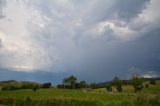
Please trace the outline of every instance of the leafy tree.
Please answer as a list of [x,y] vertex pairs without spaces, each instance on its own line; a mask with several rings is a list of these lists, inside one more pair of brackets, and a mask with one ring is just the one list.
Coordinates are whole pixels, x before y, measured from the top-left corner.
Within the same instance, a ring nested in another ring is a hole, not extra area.
[[117,77],[116,76],[113,80],[113,84],[116,88],[118,91],[118,92],[122,92],[122,88],[123,82]]
[[48,82],[49,83],[44,83],[42,87],[43,88],[50,88],[52,84]]
[[64,78],[63,80],[63,84],[68,84],[69,82],[68,78]]
[[70,76],[69,79],[71,85],[73,89],[75,88],[75,84],[77,79],[75,76]]
[[142,82],[143,84],[143,79],[138,77],[135,77],[131,79],[131,83],[133,86],[135,90],[135,94],[138,90],[139,92],[143,87]]
[[74,76],[72,75],[66,78],[64,78],[63,82],[64,86],[65,84],[69,84],[73,90],[75,87],[75,86],[77,78]]

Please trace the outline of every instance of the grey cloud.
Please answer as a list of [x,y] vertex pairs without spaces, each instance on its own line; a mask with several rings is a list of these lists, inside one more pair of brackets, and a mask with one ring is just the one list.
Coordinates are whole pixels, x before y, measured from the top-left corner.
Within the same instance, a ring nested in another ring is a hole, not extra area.
[[113,9],[113,13],[116,13],[118,19],[127,20],[133,19],[134,18],[146,8],[149,3],[150,0],[120,0],[122,1],[117,0],[117,1],[114,6]]
[[[29,58],[31,63],[33,62],[33,65],[37,64],[41,61],[44,66],[41,70],[45,73],[46,69],[48,74],[62,73],[55,79],[53,79],[58,81],[58,77],[64,77],[66,75],[73,74],[77,75],[80,79],[84,79],[88,81],[100,81],[111,80],[115,76],[119,76],[122,78],[127,78],[127,75],[130,74],[129,69],[134,66],[142,69],[142,73],[145,73],[145,70],[154,70],[158,72],[160,68],[160,61],[159,57],[160,52],[159,41],[160,43],[159,30],[159,26],[154,24],[158,21],[156,19],[154,23],[136,22],[134,21],[147,7],[149,0],[120,0],[122,1],[116,0],[111,1],[107,0],[93,0],[92,2],[88,0],[78,1],[72,0],[65,3],[59,3],[59,1],[53,0],[49,0],[45,1],[41,0],[37,0],[33,1],[28,1],[26,4],[26,8],[31,8],[31,11],[28,12],[29,16],[34,15],[27,20],[27,30],[29,33],[29,39],[33,44],[31,44],[30,49],[35,49]],[[98,32],[99,24],[103,23],[101,33]],[[40,70],[33,70],[33,77],[37,71],[38,72]],[[46,76],[53,77],[46,75],[45,79],[52,80]],[[4,65],[0,59],[0,66]],[[39,74],[35,80],[40,79]],[[20,56],[25,54],[23,54],[19,51]],[[18,59],[19,56],[17,56],[13,59]],[[34,59],[39,60],[35,62],[34,63]],[[132,34],[128,31],[135,32]],[[34,44],[39,45],[38,48]],[[127,38],[134,37],[128,40]],[[7,62],[8,60],[3,59]],[[123,33],[119,33],[122,31]],[[30,78],[29,76],[25,76]]]
[[42,83],[49,82],[53,83],[54,85],[62,82],[63,78],[69,75],[71,74],[65,73],[59,73],[45,72],[41,70],[39,70],[36,72],[29,73],[25,72],[18,72],[14,70],[0,68],[0,81],[9,80],[25,81],[33,81]]
[[90,3],[90,7],[89,5],[86,10],[87,11],[84,18],[85,22],[86,23],[90,23],[94,24],[95,22],[99,22],[111,19],[116,19],[126,21],[128,22],[129,21],[135,17],[140,13],[146,8],[147,4],[149,4],[149,0],[140,0],[142,1],[136,0],[128,0],[130,1],[126,0],[120,0],[122,1],[117,0],[113,0],[111,1],[107,0],[103,0],[99,1],[95,0],[95,2],[94,3]]
[[0,41],[0,48],[4,47],[3,46],[1,38]]
[[[142,38],[136,41],[129,42],[117,44],[111,49],[107,49],[107,47],[105,47],[106,51],[102,51],[107,54],[105,55],[98,55],[98,58],[92,58],[92,60],[87,60],[89,61],[88,63],[90,64],[85,63],[84,61],[84,64],[86,64],[86,67],[84,67],[85,65],[82,65],[84,69],[85,71],[81,72],[81,74],[84,73],[86,74],[81,75],[86,78],[87,78],[87,76],[91,75],[92,80],[97,79],[101,81],[105,80],[106,79],[112,79],[112,77],[117,75],[121,77],[122,78],[127,78],[126,74],[127,75],[132,73],[129,70],[130,68],[134,66],[139,68],[141,69],[140,73],[145,73],[147,69],[148,70],[156,70],[156,72],[159,72],[160,67],[159,65],[160,61],[158,57],[160,53],[159,43],[160,39],[159,35],[158,34],[154,34],[151,36],[147,36],[149,37]],[[86,69],[90,70],[92,71],[87,71],[88,70]],[[89,74],[92,73],[94,74]]]
[[[39,33],[43,36],[41,37],[42,43],[43,43],[48,44],[43,46],[51,46],[51,49],[46,49],[51,53],[54,52],[62,58],[62,60],[58,60],[64,62],[63,64],[64,66],[72,64],[70,67],[74,67],[75,63],[74,58],[81,56],[79,57],[83,60],[76,60],[77,64],[83,64],[82,67],[89,67],[89,63],[91,67],[96,66],[96,64],[99,65],[98,62],[94,65],[90,63],[90,60],[86,65],[84,61],[86,61],[92,59],[93,59],[92,62],[97,61],[98,58],[104,64],[99,64],[104,66],[104,71],[106,66],[110,68],[115,66],[120,67],[120,68],[126,64],[127,68],[123,69],[126,70],[133,65],[136,64],[136,65],[145,63],[145,58],[146,60],[149,56],[150,52],[152,52],[151,48],[153,48],[158,49],[154,47],[150,48],[146,56],[144,55],[146,57],[141,57],[145,51],[145,44],[148,44],[148,41],[144,42],[142,36],[141,40],[131,42],[121,43],[115,43],[117,42],[111,39],[113,39],[112,30],[109,31],[109,28],[106,28],[106,32],[103,37],[99,39],[93,40],[88,37],[86,37],[88,33],[85,33],[86,30],[89,30],[90,26],[88,27],[86,23],[82,26],[83,28],[80,27],[80,29],[72,26],[68,21],[71,22],[70,18],[63,17],[59,20],[55,22],[54,21],[55,17],[54,15],[50,17],[53,18],[53,23],[51,23],[47,26],[45,31]],[[123,5],[124,2],[120,3],[118,2],[113,3],[113,6],[110,7],[114,9],[112,12],[114,15],[115,11],[119,11],[118,13],[120,14],[119,20],[121,20],[120,16],[121,17],[124,16],[123,12],[124,13],[130,13],[130,16],[129,14],[125,14],[129,18],[127,19],[133,18],[144,9],[145,6],[147,1],[142,1],[138,3],[138,1],[134,1],[126,2],[125,0],[125,5]],[[97,13],[99,13],[99,15],[95,14],[93,16],[89,14],[83,18],[85,18],[90,17],[90,21],[94,18],[99,17],[100,20],[105,18],[102,16],[106,16],[107,15],[102,13],[106,12],[107,13],[108,7],[106,7],[107,9],[102,9],[105,8],[104,4],[105,5],[107,1],[101,1],[98,5],[96,0],[94,5],[92,3],[89,5],[95,6],[94,8],[99,9]],[[77,36],[78,41],[78,45],[77,46],[74,42],[74,37]],[[50,39],[46,39],[49,42],[45,43],[45,37],[44,35],[49,35]],[[75,35],[73,37],[69,36],[72,34],[72,30],[78,32],[74,32]],[[82,19],[82,23],[85,23],[86,20],[89,21],[89,19]],[[123,58],[121,58],[123,54],[124,57],[126,61],[122,62]],[[143,44],[143,47],[138,49],[139,45],[140,45]],[[74,52],[76,51],[80,51],[83,53],[82,54]],[[90,12],[96,13],[96,11],[87,10]],[[73,17],[76,18],[75,15],[76,14],[72,14]],[[159,38],[156,38],[157,42],[159,41]],[[84,62],[84,64],[82,63],[77,62],[80,61]],[[131,7],[129,8],[131,9],[127,9],[127,6]],[[57,23],[58,27],[54,27]],[[95,71],[99,69],[95,67]],[[125,57],[125,56],[129,55],[130,57]],[[135,49],[132,48],[133,44]],[[103,40],[105,39],[109,39],[109,41],[107,40]],[[152,42],[153,45],[156,42]],[[104,54],[100,53],[104,51]],[[70,59],[71,63],[66,61],[69,61]],[[92,70],[94,68],[92,68],[88,70]],[[65,19],[63,21],[63,18],[67,18]],[[69,41],[71,45],[68,44]],[[103,54],[99,57],[100,55],[98,54]],[[132,57],[133,57],[134,62],[131,57]],[[60,65],[59,67],[64,67]],[[122,12],[122,16],[121,16],[121,12]],[[144,35],[146,36],[146,32]],[[160,32],[155,31],[158,33]],[[52,49],[53,47],[55,50]],[[115,65],[113,64],[118,63]],[[45,13],[47,13],[46,10]],[[97,23],[97,21],[94,22]],[[128,45],[128,47],[125,46]],[[136,9],[134,8],[137,7]],[[61,21],[62,18],[62,23]],[[131,51],[133,52],[128,52]],[[87,57],[90,56],[89,58]],[[108,64],[110,65],[105,65]]]
[[6,16],[5,15],[3,12],[3,8],[6,4],[6,1],[4,0],[0,0],[0,19]]

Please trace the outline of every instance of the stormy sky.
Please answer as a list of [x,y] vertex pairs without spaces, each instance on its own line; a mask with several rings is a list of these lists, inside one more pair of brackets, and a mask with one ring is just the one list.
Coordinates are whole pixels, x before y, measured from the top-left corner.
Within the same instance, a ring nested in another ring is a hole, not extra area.
[[145,77],[160,77],[160,6],[160,0],[0,0],[0,80],[25,80],[43,82],[49,81],[55,83],[59,83],[65,77],[69,75],[73,75],[77,76],[79,80],[85,80],[89,82],[98,82],[112,80],[116,75],[122,79],[127,79],[131,77],[132,73],[138,73]]

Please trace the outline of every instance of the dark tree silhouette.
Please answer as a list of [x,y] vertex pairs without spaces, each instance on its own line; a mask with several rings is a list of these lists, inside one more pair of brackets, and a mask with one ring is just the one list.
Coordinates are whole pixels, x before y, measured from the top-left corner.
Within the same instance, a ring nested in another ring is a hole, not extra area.
[[49,83],[44,83],[42,87],[43,88],[50,88],[52,84],[48,82]]
[[70,85],[70,86],[73,90],[75,87],[76,82],[77,78],[74,76],[72,75],[66,78],[64,78],[63,83],[65,85]]

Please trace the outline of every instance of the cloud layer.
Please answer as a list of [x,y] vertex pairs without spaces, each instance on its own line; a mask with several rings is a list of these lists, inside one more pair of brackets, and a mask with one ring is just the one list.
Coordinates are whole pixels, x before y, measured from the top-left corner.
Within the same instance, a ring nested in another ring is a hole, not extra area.
[[40,70],[46,72],[55,74],[60,73],[67,73],[74,74],[90,81],[101,81],[109,79],[116,75],[126,79],[131,72],[128,70],[132,67],[137,67],[141,69],[141,72],[152,71],[158,72],[160,68],[160,35],[160,13],[158,13],[160,1],[158,0],[121,0],[123,1],[115,0],[83,0],[79,1],[73,0],[24,0],[0,0],[0,68],[23,72],[36,72]]

